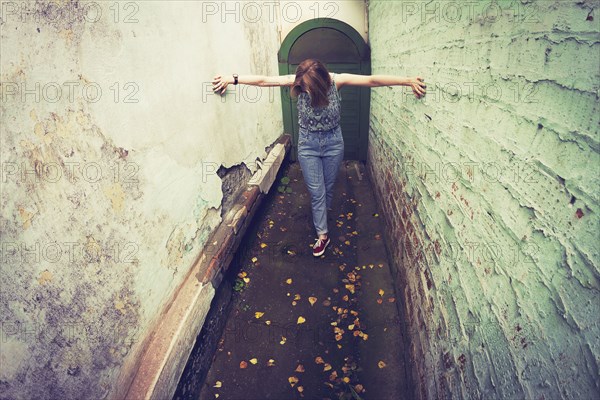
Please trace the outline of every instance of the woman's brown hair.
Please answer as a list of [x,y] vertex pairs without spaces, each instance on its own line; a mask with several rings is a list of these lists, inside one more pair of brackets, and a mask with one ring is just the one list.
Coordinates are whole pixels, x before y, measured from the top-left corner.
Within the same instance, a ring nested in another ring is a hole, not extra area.
[[325,107],[329,104],[328,93],[332,83],[328,70],[320,60],[316,59],[306,59],[299,64],[296,70],[296,77],[291,89],[291,96],[296,97],[303,92],[307,92],[311,100],[311,106],[314,108],[321,107]]

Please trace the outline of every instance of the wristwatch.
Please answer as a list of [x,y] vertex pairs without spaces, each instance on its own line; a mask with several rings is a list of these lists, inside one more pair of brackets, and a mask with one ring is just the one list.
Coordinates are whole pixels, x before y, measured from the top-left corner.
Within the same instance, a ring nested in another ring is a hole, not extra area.
[[238,83],[238,74],[233,74],[234,80],[234,85],[237,85]]

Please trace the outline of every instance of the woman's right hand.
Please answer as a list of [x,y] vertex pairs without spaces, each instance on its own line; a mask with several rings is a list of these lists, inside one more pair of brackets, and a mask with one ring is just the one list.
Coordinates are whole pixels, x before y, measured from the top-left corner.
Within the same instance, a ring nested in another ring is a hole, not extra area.
[[426,90],[426,86],[423,82],[425,80],[421,77],[416,77],[411,79],[409,83],[413,91],[413,92],[417,98],[420,98],[420,96],[425,95]]
[[213,91],[216,92],[221,92],[218,94],[222,95],[225,92],[226,88],[230,82],[229,81],[228,79],[221,75],[218,75],[214,77],[212,82],[213,86]]

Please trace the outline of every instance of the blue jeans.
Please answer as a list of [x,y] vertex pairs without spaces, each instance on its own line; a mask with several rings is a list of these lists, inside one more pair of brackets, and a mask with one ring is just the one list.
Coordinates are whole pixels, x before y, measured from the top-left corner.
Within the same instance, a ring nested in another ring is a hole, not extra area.
[[298,158],[306,185],[311,196],[311,203],[314,225],[318,235],[328,233],[327,220],[327,208],[331,208],[333,196],[333,189],[344,154],[344,142],[340,125],[330,130],[317,132],[306,130],[300,127],[298,143]]

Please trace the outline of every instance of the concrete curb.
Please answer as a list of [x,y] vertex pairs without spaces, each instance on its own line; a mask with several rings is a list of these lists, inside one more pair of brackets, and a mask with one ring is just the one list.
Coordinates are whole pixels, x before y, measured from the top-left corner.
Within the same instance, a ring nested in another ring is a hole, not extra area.
[[122,372],[122,376],[134,376],[127,390],[126,399],[136,400],[147,399],[163,400],[172,398],[198,334],[202,327],[213,297],[245,233],[264,197],[274,182],[284,159],[292,144],[291,136],[285,133],[275,143],[261,168],[253,175],[246,189],[238,197],[234,205],[214,232],[182,283],[163,312],[158,325],[147,342],[137,365],[137,371]]

